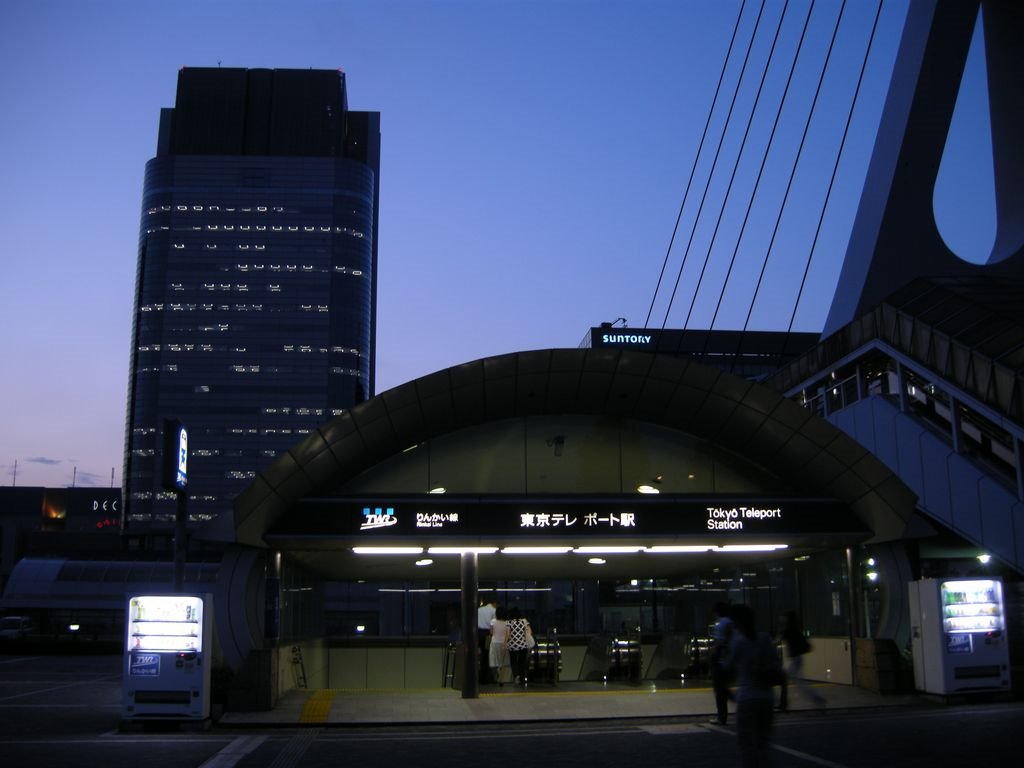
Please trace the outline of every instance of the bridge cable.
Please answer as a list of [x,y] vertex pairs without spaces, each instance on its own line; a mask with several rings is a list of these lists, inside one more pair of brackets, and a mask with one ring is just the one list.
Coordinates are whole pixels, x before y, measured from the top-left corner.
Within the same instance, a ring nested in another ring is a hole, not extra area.
[[742,2],[739,10],[713,99],[694,160],[691,169],[688,180],[675,222],[648,312],[643,327],[648,327],[649,323],[662,282],[686,203],[688,199],[698,162],[703,150],[711,120],[716,108],[724,79],[736,40],[746,1]]
[[[742,160],[750,133],[763,93],[764,86],[773,62],[777,45],[785,20],[790,0],[786,0],[779,18],[778,24],[751,109],[714,229],[708,247],[700,277],[696,285],[684,328],[688,327],[691,314],[696,301],[705,272],[713,251],[733,188],[737,172]],[[735,260],[735,251],[734,257],[730,264],[712,321],[708,328],[709,332],[714,329],[714,320],[717,316],[725,292],[725,288]],[[767,157],[767,148],[762,159],[761,169],[763,170]],[[705,336],[704,352],[706,353],[710,333]],[[752,205],[754,196],[752,191],[750,205]],[[739,246],[739,241],[737,241],[737,251]],[[749,215],[749,205],[747,211]]]
[[[811,0],[807,12],[789,71],[783,92],[779,100],[779,104],[761,163],[740,229],[716,309],[708,330],[713,330],[738,254],[749,220],[755,199],[761,184],[768,157],[773,147],[777,130],[779,126],[803,47],[813,12],[815,0]],[[731,370],[735,368],[736,360],[742,348],[742,332],[735,353],[732,357]],[[702,355],[706,354],[710,337],[708,333]]]
[[747,331],[755,304],[762,285],[768,262],[779,230],[782,217],[792,189],[797,169],[821,92],[823,83],[834,48],[839,29],[846,7],[846,0],[843,0],[817,84],[815,93],[810,107],[783,198],[765,254],[755,288],[741,334]]
[[662,330],[666,326],[692,243],[696,228],[703,210],[724,142],[727,130],[749,60],[765,6],[765,0],[762,0],[749,45],[747,49],[741,70],[727,115],[700,203],[690,232],[688,241],[669,301],[662,324]]
[[863,81],[878,26],[884,0],[879,0],[878,6],[855,90],[852,99],[840,145],[838,149],[829,184],[822,207],[806,265],[787,331],[791,332],[803,293],[827,208],[835,182],[839,165],[849,133],[853,115]]

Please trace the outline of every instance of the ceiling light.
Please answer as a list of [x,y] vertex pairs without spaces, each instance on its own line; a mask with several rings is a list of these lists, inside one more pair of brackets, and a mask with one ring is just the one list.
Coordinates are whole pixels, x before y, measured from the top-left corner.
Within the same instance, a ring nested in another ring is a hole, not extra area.
[[606,560],[602,558],[597,557],[593,557],[588,559],[588,563],[595,565],[602,565],[606,564]]
[[415,565],[420,567],[424,566],[428,566],[433,564],[433,559],[425,558],[415,561]]
[[492,554],[498,551],[498,547],[488,547],[484,546],[480,547],[434,547],[428,548],[428,554],[463,554],[467,553],[486,554]]
[[572,550],[571,546],[514,546],[510,547],[505,547],[500,550],[504,554],[560,554],[568,552]]
[[980,563],[987,565],[991,560],[991,555],[986,553],[976,556]]
[[430,494],[442,494],[446,493],[446,487],[438,485],[439,486],[432,487],[429,491]]
[[714,548],[709,545],[659,545],[648,547],[643,551],[653,553],[696,553],[709,551]]
[[635,546],[590,546],[576,547],[573,551],[580,554],[613,554],[634,553],[643,550],[643,546],[637,545]]
[[642,494],[659,494],[660,490],[651,485],[644,484],[637,487],[637,491]]
[[788,545],[782,544],[739,544],[735,545],[728,545],[715,547],[715,551],[728,552],[750,552],[771,551],[788,548]]
[[420,547],[402,547],[394,546],[390,547],[382,546],[380,547],[353,547],[352,550],[355,554],[402,555],[422,554],[424,548]]

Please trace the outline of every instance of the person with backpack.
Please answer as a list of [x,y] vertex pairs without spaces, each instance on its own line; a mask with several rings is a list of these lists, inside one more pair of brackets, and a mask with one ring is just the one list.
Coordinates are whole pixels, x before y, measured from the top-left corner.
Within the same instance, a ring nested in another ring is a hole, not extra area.
[[770,764],[771,732],[773,717],[773,687],[784,681],[784,674],[775,645],[767,632],[756,632],[753,609],[745,605],[734,605],[729,609],[733,627],[733,635],[723,667],[736,673],[736,727],[743,768],[762,768]]
[[782,632],[780,638],[786,652],[787,661],[786,672],[786,680],[781,687],[779,710],[784,712],[788,706],[788,688],[790,684],[794,685],[801,694],[810,700],[812,704],[820,709],[824,708],[826,704],[826,698],[810,687],[806,680],[802,678],[804,656],[812,650],[811,644],[804,634],[798,617],[795,611],[789,611],[784,614]]

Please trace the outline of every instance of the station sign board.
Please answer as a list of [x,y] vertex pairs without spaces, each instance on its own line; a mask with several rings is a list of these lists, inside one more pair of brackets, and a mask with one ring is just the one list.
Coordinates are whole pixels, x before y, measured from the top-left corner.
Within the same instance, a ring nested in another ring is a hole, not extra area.
[[679,498],[655,502],[618,498],[613,500],[570,497],[555,499],[487,499],[483,497],[434,499],[385,497],[362,499],[317,499],[304,501],[298,514],[290,515],[274,533],[342,536],[366,540],[394,538],[426,537],[430,538],[493,537],[536,539],[573,539],[588,535],[616,538],[702,536],[757,536],[867,534],[871,531],[843,503],[833,499],[777,498]]

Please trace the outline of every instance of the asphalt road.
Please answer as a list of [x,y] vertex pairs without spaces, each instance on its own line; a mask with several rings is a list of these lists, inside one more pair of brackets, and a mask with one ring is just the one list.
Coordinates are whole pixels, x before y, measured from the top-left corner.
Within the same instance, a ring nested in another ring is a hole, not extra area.
[[[703,718],[404,726],[293,728],[225,728],[215,725],[208,730],[182,731],[168,727],[161,731],[123,732],[119,730],[121,685],[120,657],[0,656],[0,760],[6,768],[48,768],[52,766],[90,766],[146,768],[315,768],[344,765],[377,767],[404,766],[456,768],[496,764],[524,768],[618,766],[722,768],[739,764],[734,730],[708,725]],[[777,716],[774,729],[773,768],[820,766],[883,768],[890,766],[965,767],[1018,764],[1024,702],[949,705],[925,702],[919,706],[826,712],[795,712]]]

